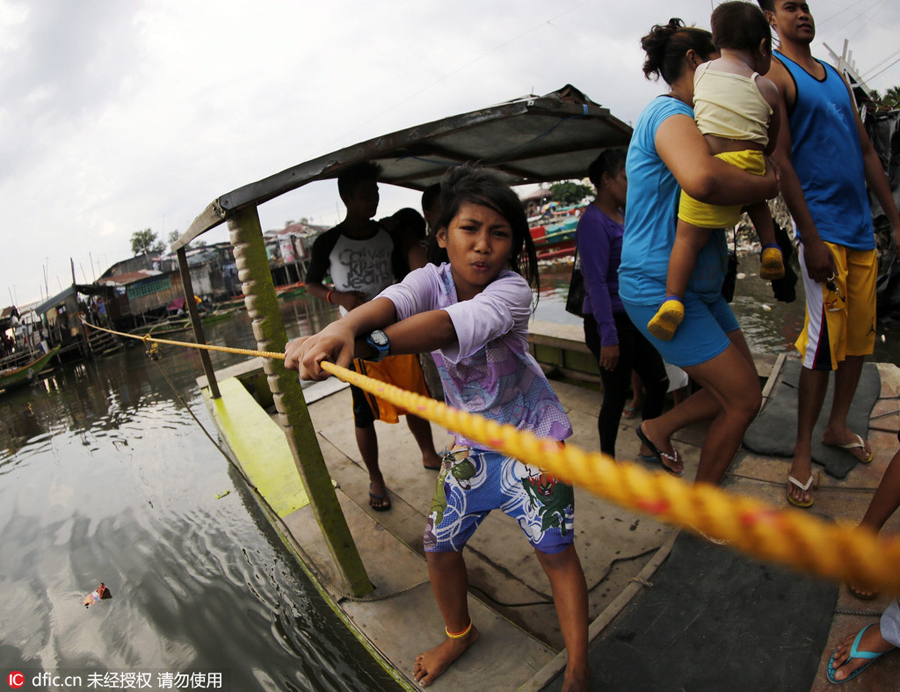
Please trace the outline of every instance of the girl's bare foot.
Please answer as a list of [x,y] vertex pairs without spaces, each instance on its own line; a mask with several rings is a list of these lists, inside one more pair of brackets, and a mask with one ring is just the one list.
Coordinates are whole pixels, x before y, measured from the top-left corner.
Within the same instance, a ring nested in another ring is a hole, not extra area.
[[474,625],[468,635],[457,639],[447,638],[437,646],[430,650],[417,656],[413,672],[415,679],[422,688],[430,685],[445,671],[447,667],[460,657],[464,652],[478,640],[479,634]]

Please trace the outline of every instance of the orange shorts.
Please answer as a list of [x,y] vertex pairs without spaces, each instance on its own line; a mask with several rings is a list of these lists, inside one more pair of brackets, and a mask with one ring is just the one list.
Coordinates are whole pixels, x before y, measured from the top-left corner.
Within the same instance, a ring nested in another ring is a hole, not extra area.
[[[420,364],[416,355],[406,355],[388,356],[379,363],[358,359],[354,360],[354,369],[361,374],[398,387],[426,397],[430,396],[426,385]],[[387,423],[398,423],[400,415],[405,415],[408,411],[395,407],[390,403],[367,392],[363,392],[371,410],[374,418]]]

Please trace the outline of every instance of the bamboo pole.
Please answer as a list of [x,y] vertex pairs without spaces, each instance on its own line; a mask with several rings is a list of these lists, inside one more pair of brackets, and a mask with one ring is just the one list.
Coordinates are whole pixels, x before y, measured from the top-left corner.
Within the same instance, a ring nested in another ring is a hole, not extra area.
[[[287,371],[282,360],[265,359],[264,368],[290,449],[310,499],[312,508],[332,556],[350,592],[358,598],[374,589],[368,577],[343,513],[326,466],[296,373]],[[227,221],[236,262],[258,350],[283,353],[287,340],[270,271],[256,206],[249,206],[234,213]]]

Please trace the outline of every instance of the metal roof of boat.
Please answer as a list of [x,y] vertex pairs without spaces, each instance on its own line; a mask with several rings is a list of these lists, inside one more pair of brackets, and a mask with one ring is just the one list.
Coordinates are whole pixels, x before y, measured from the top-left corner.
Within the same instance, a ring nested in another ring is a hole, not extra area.
[[460,115],[452,116],[365,141],[307,161],[218,197],[196,218],[189,228],[171,247],[172,251],[179,249],[204,232],[224,222],[228,215],[246,207],[263,203],[313,181],[336,178],[342,169],[362,161],[375,161],[383,167],[380,182],[421,190],[438,181],[447,167],[466,162],[478,162],[499,172],[510,185],[542,182],[584,177],[590,163],[605,149],[629,144],[632,128],[572,85],[542,96],[527,96]]

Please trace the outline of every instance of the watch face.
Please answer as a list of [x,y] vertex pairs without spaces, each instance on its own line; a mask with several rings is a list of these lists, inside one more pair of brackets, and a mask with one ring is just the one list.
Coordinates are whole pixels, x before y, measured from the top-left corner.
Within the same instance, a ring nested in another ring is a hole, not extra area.
[[383,331],[379,330],[375,330],[370,333],[369,338],[371,342],[375,345],[379,347],[384,347],[389,344],[389,340],[387,336]]

